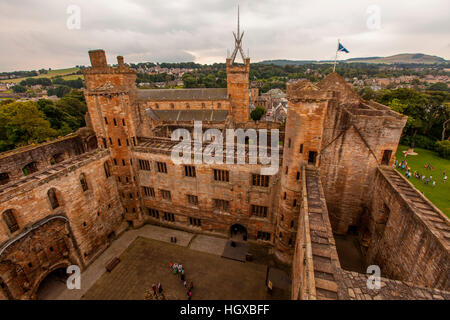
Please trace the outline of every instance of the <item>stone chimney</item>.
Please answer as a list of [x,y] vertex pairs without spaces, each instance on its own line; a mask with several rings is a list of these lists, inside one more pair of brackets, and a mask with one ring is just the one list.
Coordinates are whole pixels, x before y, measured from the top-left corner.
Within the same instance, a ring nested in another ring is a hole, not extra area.
[[123,56],[117,56],[118,67],[121,68],[123,68],[125,66],[124,61],[124,60]]
[[105,51],[100,49],[101,50],[93,50],[89,51],[90,60],[91,62],[92,68],[103,68],[107,67],[107,63]]

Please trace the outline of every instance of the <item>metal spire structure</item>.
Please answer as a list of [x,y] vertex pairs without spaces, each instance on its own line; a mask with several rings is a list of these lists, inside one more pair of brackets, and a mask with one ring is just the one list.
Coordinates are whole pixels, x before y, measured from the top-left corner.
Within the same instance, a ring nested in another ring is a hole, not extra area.
[[243,61],[245,61],[245,56],[244,52],[242,48],[242,40],[244,33],[245,32],[240,33],[240,22],[239,9],[239,5],[238,7],[238,11],[237,30],[237,35],[234,31],[233,33],[235,40],[235,47],[231,56],[231,63],[234,63],[235,61],[238,50],[239,50],[240,53]]

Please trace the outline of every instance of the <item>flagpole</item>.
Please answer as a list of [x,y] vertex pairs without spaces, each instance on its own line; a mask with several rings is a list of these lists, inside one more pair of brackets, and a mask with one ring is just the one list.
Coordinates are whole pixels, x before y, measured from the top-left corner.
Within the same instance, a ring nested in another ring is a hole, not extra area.
[[333,72],[335,72],[336,67],[337,57],[339,46],[339,38],[338,40],[338,44],[335,55],[335,59],[333,68]]

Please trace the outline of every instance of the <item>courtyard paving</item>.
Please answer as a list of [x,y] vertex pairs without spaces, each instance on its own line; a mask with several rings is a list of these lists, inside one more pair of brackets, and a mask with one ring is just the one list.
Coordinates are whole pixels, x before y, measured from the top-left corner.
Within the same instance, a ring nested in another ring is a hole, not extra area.
[[193,280],[194,286],[192,300],[219,299],[267,299],[274,298],[267,294],[265,283],[267,267],[263,265],[252,263],[245,263],[223,258],[217,255],[193,250],[169,243],[138,237],[121,256],[121,263],[110,273],[105,273],[86,293],[82,298],[91,300],[102,299],[143,299],[146,291],[155,283],[161,282],[166,299],[186,299],[186,290],[179,276],[172,273],[169,267],[169,261],[182,263],[188,283]]
[[[250,250],[254,255],[254,262],[242,262],[226,259],[219,257],[223,252],[228,239],[191,233],[152,225],[146,225],[141,228],[125,232],[117,239],[90,265],[81,273],[81,290],[69,290],[60,285],[56,286],[45,295],[41,299],[75,300],[82,299],[144,299],[145,291],[151,288],[152,283],[161,282],[167,299],[186,299],[186,292],[180,279],[169,272],[169,261],[182,263],[185,269],[187,281],[193,280],[195,288],[192,299],[289,299],[289,290],[274,290],[271,297],[267,294],[265,284],[267,265],[274,266],[269,260],[267,252],[263,247],[252,245]],[[120,257],[121,261],[117,267],[110,273],[105,271],[105,266],[113,257]],[[174,235],[177,239],[177,243],[173,244],[170,240]]]

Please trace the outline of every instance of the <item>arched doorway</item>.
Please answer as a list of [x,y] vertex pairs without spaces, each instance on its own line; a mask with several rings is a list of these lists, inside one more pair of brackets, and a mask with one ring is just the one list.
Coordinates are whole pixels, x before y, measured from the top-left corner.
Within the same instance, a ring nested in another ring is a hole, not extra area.
[[243,226],[239,224],[233,224],[230,229],[230,233],[231,239],[238,241],[246,241],[247,239],[247,229]]
[[66,282],[69,275],[68,275],[66,271],[66,267],[61,267],[56,269],[51,272],[41,281],[37,290],[35,296],[37,300],[54,300],[65,290],[67,290]]

